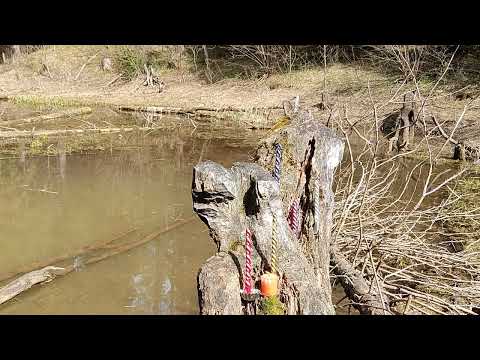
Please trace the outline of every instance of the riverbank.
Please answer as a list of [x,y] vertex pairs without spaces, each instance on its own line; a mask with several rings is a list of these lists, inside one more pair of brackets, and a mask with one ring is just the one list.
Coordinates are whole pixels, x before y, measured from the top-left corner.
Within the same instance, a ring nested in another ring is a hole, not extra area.
[[[342,116],[346,107],[351,122],[372,121],[374,103],[379,117],[399,107],[400,97],[392,98],[410,89],[414,85],[402,86],[392,77],[355,64],[348,65],[338,64],[329,65],[326,69],[319,67],[266,76],[259,79],[247,79],[229,78],[210,84],[185,61],[179,68],[164,67],[157,70],[158,78],[166,85],[161,93],[156,87],[144,86],[145,76],[141,75],[127,80],[122,77],[122,68],[114,65],[111,71],[102,71],[101,62],[103,58],[115,59],[123,47],[119,46],[50,46],[20,57],[14,64],[0,64],[0,97],[16,104],[25,104],[48,110],[68,106],[105,106],[116,108],[123,106],[150,106],[187,109],[198,108],[217,109],[209,113],[215,117],[229,119],[235,118],[248,125],[256,121],[273,121],[278,112],[270,110],[281,107],[282,101],[299,95],[303,104],[312,108],[322,120],[327,121],[332,112]],[[450,85],[441,83],[434,89],[428,108],[442,119],[453,121],[459,116],[468,99],[459,100],[458,94],[464,94],[467,90],[452,92]],[[477,117],[480,106],[471,106],[463,118],[465,123],[471,122]],[[435,83],[421,82],[418,89],[427,95]],[[244,110],[244,116],[233,115],[224,109]],[[332,111],[320,111],[322,100]],[[267,111],[254,111],[254,109],[264,109]]]

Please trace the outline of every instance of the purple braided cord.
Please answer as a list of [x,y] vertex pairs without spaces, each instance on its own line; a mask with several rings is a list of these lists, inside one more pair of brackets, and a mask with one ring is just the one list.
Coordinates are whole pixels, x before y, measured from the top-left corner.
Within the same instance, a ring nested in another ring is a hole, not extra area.
[[276,143],[275,146],[275,162],[272,176],[274,177],[277,182],[280,182],[281,171],[282,153],[282,148],[280,144]]

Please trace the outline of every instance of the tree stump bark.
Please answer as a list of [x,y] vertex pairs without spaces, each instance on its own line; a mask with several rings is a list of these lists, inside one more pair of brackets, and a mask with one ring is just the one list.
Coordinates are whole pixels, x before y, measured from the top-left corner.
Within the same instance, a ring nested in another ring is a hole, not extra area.
[[[202,221],[209,227],[211,237],[217,245],[218,253],[207,261],[200,269],[198,279],[200,314],[232,314],[247,313],[247,303],[241,300],[240,294],[245,266],[245,232],[247,227],[252,231],[254,248],[253,265],[254,283],[257,284],[262,273],[271,269],[273,223],[276,223],[277,245],[277,264],[280,280],[280,301],[284,304],[285,314],[334,314],[329,273],[330,255],[330,238],[334,200],[332,185],[334,173],[343,156],[344,143],[331,129],[327,128],[314,119],[310,113],[298,110],[298,101],[294,105],[291,101],[285,104],[285,112],[289,119],[289,124],[259,143],[255,163],[236,163],[229,169],[210,161],[203,162],[194,167],[192,188],[193,208]],[[300,201],[299,228],[297,234],[293,233],[287,221],[287,215],[294,201]],[[281,178],[279,183],[272,175],[275,159],[275,143],[282,146]]]

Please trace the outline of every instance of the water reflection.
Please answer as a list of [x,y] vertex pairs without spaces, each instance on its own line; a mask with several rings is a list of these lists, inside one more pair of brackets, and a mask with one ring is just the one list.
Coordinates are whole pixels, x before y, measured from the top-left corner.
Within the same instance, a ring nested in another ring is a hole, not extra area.
[[143,254],[142,258],[142,262],[138,264],[138,271],[131,276],[130,281],[131,294],[129,297],[129,303],[126,307],[136,312],[156,314],[166,314],[175,313],[175,304],[174,300],[176,296],[181,296],[183,295],[173,293],[174,286],[170,278],[174,270],[175,263],[168,261],[172,258],[159,251],[159,242],[153,242],[148,244],[145,248],[141,250]]
[[59,167],[60,177],[64,180],[65,180],[66,168],[66,148],[65,139],[61,139],[58,144],[58,149],[57,147],[58,153]]
[[19,166],[22,170],[24,174],[25,172],[25,164],[26,154],[25,141],[24,139],[20,139],[19,142]]
[[74,261],[73,266],[75,271],[80,271],[85,268],[84,260],[82,256],[76,256],[74,259]]

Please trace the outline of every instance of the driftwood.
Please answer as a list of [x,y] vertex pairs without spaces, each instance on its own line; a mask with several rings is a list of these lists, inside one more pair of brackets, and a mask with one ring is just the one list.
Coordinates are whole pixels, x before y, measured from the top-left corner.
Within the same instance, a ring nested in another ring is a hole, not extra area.
[[[150,242],[159,236],[191,222],[196,218],[192,217],[173,224],[149,234],[137,241],[129,243],[117,244],[111,244],[112,240],[102,246],[91,249],[91,253],[85,254],[81,257],[85,260],[81,260],[77,255],[74,259],[68,259],[70,264],[64,267],[48,266],[43,269],[30,272],[13,281],[4,287],[0,289],[0,304],[4,303],[38,283],[46,281],[51,281],[56,275],[65,275],[84,266],[99,262],[111,257],[128,251]],[[63,263],[66,259],[62,259]]]
[[28,273],[11,282],[5,286],[0,289],[0,304],[5,303],[19,294],[29,289],[34,285],[39,283],[48,282],[54,279],[57,275],[61,274],[64,269],[58,267],[48,266],[48,267]]
[[[290,124],[263,141],[257,150],[256,163],[236,163],[229,169],[210,161],[203,162],[194,167],[192,189],[194,211],[209,228],[211,237],[217,245],[218,253],[204,264],[199,271],[198,282],[200,313],[207,314],[246,313],[246,304],[241,302],[240,291],[245,265],[245,253],[243,248],[245,228],[249,228],[254,235],[254,280],[258,281],[261,273],[272,268],[271,259],[272,222],[275,216],[277,227],[277,265],[280,278],[280,300],[284,305],[286,314],[334,314],[329,273],[330,255],[330,236],[334,201],[332,187],[334,173],[343,156],[344,143],[334,132],[316,121],[310,113],[299,110],[297,101],[284,103],[285,114],[291,119]],[[290,206],[294,200],[299,200],[303,215],[300,219],[299,239],[287,225],[287,215]],[[274,143],[280,143],[283,149],[281,185],[271,176],[274,160]]]
[[41,75],[46,76],[51,79],[53,79],[53,77],[50,71],[48,64],[44,63],[42,63],[42,66],[39,72]]
[[454,147],[454,151],[453,158],[455,160],[469,161],[479,163],[480,159],[480,142],[477,138],[473,140],[460,140],[458,144]]
[[0,122],[0,125],[5,126],[25,125],[39,122],[43,122],[53,120],[64,117],[81,115],[91,113],[92,109],[89,107],[82,107],[80,108],[70,109],[54,113],[42,115],[35,116],[22,119],[18,119]]
[[103,87],[106,88],[113,84],[114,83],[118,80],[123,76],[123,73],[121,73],[117,76],[116,76]]

